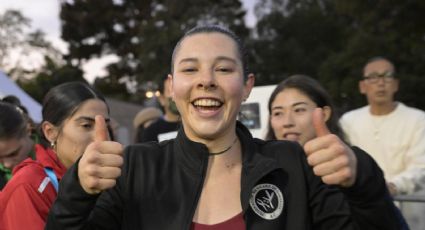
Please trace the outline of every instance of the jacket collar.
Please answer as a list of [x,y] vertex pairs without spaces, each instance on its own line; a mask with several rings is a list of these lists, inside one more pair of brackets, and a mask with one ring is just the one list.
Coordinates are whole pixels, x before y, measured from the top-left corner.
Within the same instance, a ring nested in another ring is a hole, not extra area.
[[65,173],[66,171],[66,167],[62,164],[58,158],[56,153],[50,148],[45,148],[40,144],[36,144],[35,146],[36,156],[36,160],[42,164],[44,168],[52,168],[55,173],[58,179],[60,180]]
[[[241,144],[242,152],[242,156],[243,174],[252,174],[250,173],[260,174],[264,171],[268,172],[272,169],[276,168],[276,161],[261,154],[260,149],[265,142],[259,139],[253,138],[250,132],[239,120],[236,124],[236,133]],[[204,144],[192,141],[185,135],[183,127],[181,125],[174,143],[174,149],[180,154],[177,154],[178,162],[183,164],[184,167],[197,174],[202,174],[204,165],[206,167],[208,163],[209,153],[207,148]]]
[[174,148],[177,152],[176,156],[178,160],[177,162],[187,169],[192,173],[198,174],[203,174],[203,172],[206,168],[208,161],[209,153],[207,148],[204,144],[192,141],[186,135],[182,125],[179,130],[176,138],[174,142]]

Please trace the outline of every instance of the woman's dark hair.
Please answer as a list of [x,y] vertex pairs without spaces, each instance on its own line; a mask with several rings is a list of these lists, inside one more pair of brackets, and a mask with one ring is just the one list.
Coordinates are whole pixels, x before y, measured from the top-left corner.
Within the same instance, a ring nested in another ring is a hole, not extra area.
[[20,138],[27,134],[27,121],[25,118],[21,109],[15,105],[11,104],[7,102],[0,102],[0,139],[5,140],[15,138]]
[[13,95],[7,95],[0,100],[3,102],[8,103],[13,105],[16,106],[23,116],[28,124],[29,124],[29,126],[31,133],[35,132],[36,125],[29,115],[27,108],[23,105],[21,103],[20,99],[17,97]]
[[[41,122],[47,121],[56,126],[61,127],[63,123],[67,118],[72,117],[84,102],[90,99],[97,99],[101,100],[107,104],[104,97],[93,89],[88,85],[84,83],[80,82],[67,82],[59,85],[49,90],[45,96],[43,100],[42,107],[42,113],[43,121]],[[46,146],[50,144],[41,131],[40,133],[42,140],[42,144]],[[109,107],[108,110],[109,113]]]
[[239,37],[233,32],[227,28],[224,27],[219,25],[201,25],[203,26],[198,26],[191,29],[186,32],[180,39],[177,43],[174,49],[172,54],[171,65],[171,71],[173,74],[174,70],[174,63],[177,52],[178,53],[181,44],[184,39],[190,36],[203,33],[220,33],[227,36],[232,39],[235,43],[237,48],[239,58],[240,58],[242,64],[243,72],[244,79],[246,80],[248,75],[247,60],[245,49],[243,43]]
[[[312,78],[308,76],[304,75],[293,75],[278,84],[278,85],[272,93],[268,102],[268,110],[271,115],[271,108],[272,104],[276,97],[279,93],[286,89],[296,89],[300,91],[311,99],[318,107],[322,108],[328,105],[331,109],[330,117],[326,123],[329,131],[344,140],[344,136],[341,128],[339,125],[339,118],[336,114],[336,110],[331,98],[327,91],[323,88],[319,82]],[[270,124],[270,120],[269,118],[268,130],[266,136],[266,140],[273,140],[277,139],[275,136]]]

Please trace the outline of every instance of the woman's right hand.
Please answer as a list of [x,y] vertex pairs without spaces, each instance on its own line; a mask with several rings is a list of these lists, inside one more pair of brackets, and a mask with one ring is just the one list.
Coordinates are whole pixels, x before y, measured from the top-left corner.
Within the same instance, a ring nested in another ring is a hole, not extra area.
[[107,126],[104,117],[98,114],[95,118],[95,125],[94,130],[95,134],[94,141],[88,145],[78,164],[78,175],[81,186],[88,194],[97,194],[104,190],[114,187],[116,183],[116,179],[121,175],[121,167],[123,163],[123,147],[119,142],[110,141]]

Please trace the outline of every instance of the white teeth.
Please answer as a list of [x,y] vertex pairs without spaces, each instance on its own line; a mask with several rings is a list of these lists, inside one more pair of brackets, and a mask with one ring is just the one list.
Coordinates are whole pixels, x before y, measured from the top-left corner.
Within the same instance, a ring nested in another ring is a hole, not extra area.
[[220,106],[221,103],[218,101],[210,99],[201,99],[194,101],[194,105],[197,106]]

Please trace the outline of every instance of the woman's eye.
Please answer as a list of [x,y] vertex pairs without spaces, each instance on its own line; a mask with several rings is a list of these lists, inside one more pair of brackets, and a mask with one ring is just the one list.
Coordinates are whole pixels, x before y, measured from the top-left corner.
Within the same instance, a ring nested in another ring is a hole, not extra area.
[[228,73],[233,72],[233,68],[224,67],[220,67],[216,69],[216,71],[221,72]]
[[284,114],[281,112],[273,112],[272,115],[274,117],[282,116]]
[[182,72],[187,73],[192,73],[196,71],[196,68],[184,68],[183,67]]
[[86,129],[90,129],[94,126],[92,124],[88,123],[86,124],[82,124],[81,126]]
[[304,108],[297,108],[296,107],[295,112],[300,113],[304,112],[307,110]]

